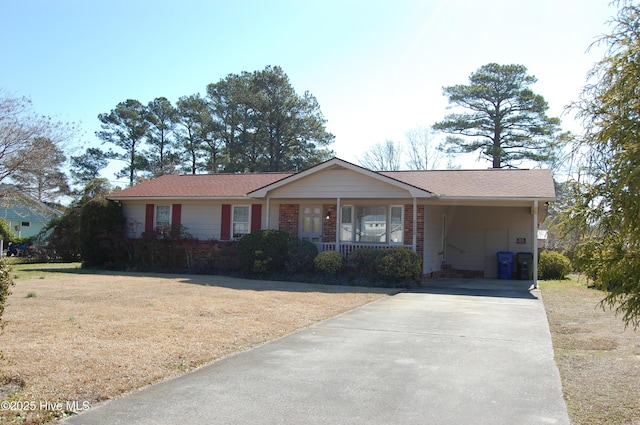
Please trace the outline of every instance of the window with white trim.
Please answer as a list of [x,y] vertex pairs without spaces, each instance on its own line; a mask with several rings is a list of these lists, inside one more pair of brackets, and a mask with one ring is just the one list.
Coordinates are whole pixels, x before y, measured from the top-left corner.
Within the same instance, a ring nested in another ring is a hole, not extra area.
[[170,228],[171,220],[171,205],[156,205],[155,218],[155,229],[161,231],[165,231]]
[[232,217],[232,237],[235,239],[239,239],[244,235],[250,233],[250,206],[246,205],[240,206],[233,206]]
[[403,244],[404,230],[404,206],[370,205],[355,206],[345,205],[341,209],[341,218],[340,241],[345,242],[383,244]]

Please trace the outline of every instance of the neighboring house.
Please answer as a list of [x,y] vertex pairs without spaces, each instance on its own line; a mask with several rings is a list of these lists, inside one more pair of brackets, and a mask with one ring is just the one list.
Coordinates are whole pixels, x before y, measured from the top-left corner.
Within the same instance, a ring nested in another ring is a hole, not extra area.
[[1,184],[0,187],[0,218],[4,218],[8,223],[10,228],[16,237],[31,237],[36,235],[54,218],[62,216],[63,213],[39,201],[35,198],[21,191],[12,185]]
[[496,278],[498,274],[496,252],[503,251],[534,253],[537,260],[538,226],[546,218],[548,203],[556,199],[551,170],[506,170],[502,169],[468,170],[375,172],[336,158],[298,173],[219,174],[205,175],[166,175],[112,194],[108,197],[122,204],[130,237],[137,238],[145,231],[181,224],[192,235],[200,239],[232,240],[257,229],[277,229],[287,231],[300,238],[316,243],[320,250],[335,250],[345,255],[360,247],[376,247],[402,246],[416,251],[423,260],[423,273],[430,276],[450,275],[455,272],[481,277]]

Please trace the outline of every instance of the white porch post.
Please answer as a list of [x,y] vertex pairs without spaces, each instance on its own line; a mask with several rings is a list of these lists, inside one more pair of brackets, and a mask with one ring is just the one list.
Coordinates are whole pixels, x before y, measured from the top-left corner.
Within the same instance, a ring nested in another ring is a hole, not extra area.
[[270,199],[271,198],[267,197],[266,202],[266,229],[270,229]]
[[538,201],[534,199],[533,210],[532,237],[533,255],[533,287],[536,288],[538,287],[537,281],[538,267],[538,212]]
[[418,222],[417,215],[417,198],[413,197],[413,210],[412,231],[412,250],[417,253],[417,220]]
[[341,252],[340,245],[340,240],[341,218],[341,199],[339,196],[336,201],[336,231],[335,242],[336,250],[337,252]]

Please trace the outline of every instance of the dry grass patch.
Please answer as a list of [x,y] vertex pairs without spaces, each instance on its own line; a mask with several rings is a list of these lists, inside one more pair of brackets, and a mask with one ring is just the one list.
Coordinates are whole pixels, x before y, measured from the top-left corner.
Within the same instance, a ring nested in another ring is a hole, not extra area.
[[626,329],[620,318],[610,311],[604,311],[597,304],[605,296],[603,292],[587,288],[585,282],[573,277],[569,280],[540,282],[552,336],[556,360],[562,380],[564,394],[572,425],[603,425],[640,424],[640,330]]
[[14,403],[12,407],[20,407],[19,402],[35,403],[38,408],[32,410],[28,404],[25,411],[0,410],[0,424],[13,422],[35,424],[68,414],[51,409],[40,409],[40,402],[86,401],[93,404],[160,380],[178,375],[201,365],[249,348],[357,307],[394,292],[387,289],[316,285],[285,282],[249,281],[219,276],[115,274],[88,274],[75,269],[38,270],[38,266],[23,266],[13,273],[16,284],[3,318],[8,323],[1,336],[0,399]]

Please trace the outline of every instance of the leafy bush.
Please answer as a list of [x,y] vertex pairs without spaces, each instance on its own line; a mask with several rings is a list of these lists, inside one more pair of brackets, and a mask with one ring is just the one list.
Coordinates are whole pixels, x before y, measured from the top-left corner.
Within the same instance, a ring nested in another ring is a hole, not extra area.
[[101,197],[88,201],[82,208],[80,216],[80,231],[79,235],[80,245],[80,250],[84,266],[91,267],[104,265],[110,263],[117,263],[124,255],[124,219],[120,205]]
[[246,273],[251,274],[273,273],[284,270],[286,266],[288,247],[290,240],[294,237],[289,233],[284,231],[274,230],[258,230],[243,236],[239,241],[237,245],[238,262],[241,270]]
[[404,282],[418,282],[422,274],[422,268],[421,261],[417,253],[405,248],[397,247],[384,250],[376,262],[376,270],[381,278],[390,283],[398,284]]
[[571,270],[571,262],[566,256],[554,251],[542,251],[539,256],[538,271],[538,278],[543,280],[558,279],[564,279]]
[[[5,303],[7,298],[10,294],[10,287],[14,285],[14,283],[10,275],[10,271],[8,266],[5,261],[0,261],[0,320],[4,310]],[[0,327],[3,325],[0,321]]]
[[324,274],[333,276],[342,270],[344,263],[343,258],[341,254],[335,251],[323,251],[316,256],[314,260],[314,266],[317,271]]
[[0,239],[1,239],[8,242],[13,240],[14,235],[9,225],[8,221],[4,218],[0,218]]
[[350,253],[349,258],[349,263],[357,273],[367,276],[375,276],[376,272],[376,264],[378,260],[383,254],[383,250],[371,248],[360,248]]
[[46,261],[53,259],[59,259],[65,262],[77,261],[80,256],[80,208],[70,208],[60,217],[54,218],[37,236],[40,253],[44,257],[40,260]]
[[301,273],[313,271],[314,265],[314,260],[318,253],[317,246],[309,241],[305,241],[295,238],[291,238],[288,244],[287,251],[287,262],[286,260],[287,271],[294,273]]

